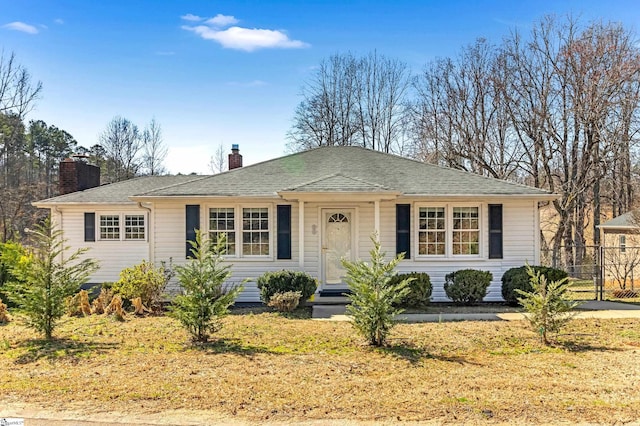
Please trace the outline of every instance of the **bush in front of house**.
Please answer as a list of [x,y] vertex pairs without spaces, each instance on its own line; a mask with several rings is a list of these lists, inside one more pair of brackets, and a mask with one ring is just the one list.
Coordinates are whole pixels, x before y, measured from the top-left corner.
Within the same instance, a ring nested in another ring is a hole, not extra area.
[[52,339],[52,333],[58,321],[63,315],[65,311],[65,299],[76,293],[82,284],[86,283],[89,278],[98,268],[97,262],[91,258],[80,259],[88,249],[79,249],[69,254],[70,249],[63,238],[62,231],[54,228],[48,218],[43,224],[36,226],[35,230],[30,231],[33,247],[31,252],[24,256],[20,257],[18,264],[13,267],[12,272],[16,279],[7,284],[7,294],[13,302],[24,314],[25,325],[43,334],[47,340]]
[[558,334],[564,326],[571,320],[574,314],[572,310],[579,305],[579,302],[568,300],[565,295],[569,285],[567,276],[559,280],[555,281],[548,281],[544,274],[526,265],[525,270],[530,280],[531,287],[531,291],[515,290],[518,295],[518,300],[529,314],[528,319],[534,331],[539,334],[541,342],[546,345],[550,345],[549,334],[552,333]]
[[161,310],[161,300],[167,281],[167,274],[164,265],[157,268],[150,262],[143,260],[140,264],[121,270],[119,280],[113,283],[111,289],[114,294],[120,295],[123,299],[132,300],[139,297],[144,305],[156,311]]
[[257,286],[260,291],[261,300],[268,305],[272,297],[277,293],[296,292],[300,292],[301,296],[300,300],[305,301],[314,293],[317,287],[317,280],[304,272],[285,270],[265,273],[257,279]]
[[483,300],[487,293],[488,288],[493,277],[491,273],[487,271],[476,270],[472,269],[466,269],[453,272],[445,276],[445,280],[444,289],[447,297],[457,304],[468,305],[473,305]]
[[350,261],[344,259],[340,260],[347,272],[346,281],[351,292],[348,296],[351,302],[346,308],[347,312],[352,318],[352,325],[372,346],[383,346],[391,329],[396,323],[393,317],[404,311],[396,306],[409,294],[409,282],[414,278],[407,278],[395,284],[391,284],[391,279],[395,274],[395,268],[404,257],[403,252],[387,262],[375,232],[371,237],[374,246],[370,253],[370,263],[362,260]]
[[222,319],[228,312],[229,308],[243,289],[243,285],[229,287],[227,284],[231,276],[231,265],[224,262],[224,255],[226,251],[226,237],[222,236],[215,244],[210,238],[203,239],[201,232],[197,229],[195,241],[190,241],[192,258],[184,265],[174,267],[181,286],[181,293],[174,298],[170,311],[170,315],[179,321],[184,328],[189,332],[193,341],[203,343],[208,341],[210,334],[219,331],[222,326]]
[[[530,293],[533,289],[530,276],[527,270],[527,266],[522,266],[507,270],[502,277],[502,296],[506,303],[510,305],[515,306],[520,304],[518,299],[522,296],[515,290],[519,290]],[[568,277],[567,272],[560,269],[542,266],[530,266],[533,274],[538,273],[546,277],[547,282],[553,282],[562,280]]]
[[297,307],[299,303],[302,293],[299,291],[290,291],[282,293],[277,293],[271,296],[268,306],[273,308],[280,312],[290,312],[294,311]]
[[4,242],[5,243],[0,242],[0,298],[7,302],[9,308],[16,307],[9,298],[7,285],[11,282],[15,282],[18,279],[13,271],[18,264],[20,259],[28,254],[27,249],[19,243],[10,241]]
[[413,308],[418,308],[423,307],[429,304],[432,293],[432,286],[429,274],[422,272],[412,272],[399,274],[392,277],[389,284],[395,286],[399,283],[409,278],[414,279],[408,283],[409,293],[405,296],[399,304],[402,306]]

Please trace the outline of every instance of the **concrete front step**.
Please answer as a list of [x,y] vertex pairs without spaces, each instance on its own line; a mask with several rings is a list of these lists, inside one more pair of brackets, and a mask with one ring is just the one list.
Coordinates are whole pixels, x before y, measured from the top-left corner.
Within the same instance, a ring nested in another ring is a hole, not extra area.
[[345,305],[350,303],[348,298],[344,296],[320,296],[322,297],[316,295],[311,303],[313,305]]

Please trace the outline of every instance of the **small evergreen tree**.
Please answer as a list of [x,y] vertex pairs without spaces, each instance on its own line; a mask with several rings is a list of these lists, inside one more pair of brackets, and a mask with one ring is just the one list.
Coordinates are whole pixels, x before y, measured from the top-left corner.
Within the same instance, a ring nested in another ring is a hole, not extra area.
[[230,265],[222,265],[225,249],[226,237],[219,238],[215,246],[210,239],[203,239],[201,234],[198,230],[195,241],[190,241],[192,258],[185,266],[176,266],[175,271],[182,288],[182,293],[174,298],[170,315],[178,320],[188,331],[195,342],[206,342],[211,334],[221,329],[221,318],[228,313],[228,309],[242,290],[243,286],[237,286],[226,290],[222,285],[231,277]]
[[371,345],[382,346],[385,342],[388,334],[395,323],[393,317],[404,310],[396,307],[409,293],[409,282],[415,278],[409,278],[396,282],[392,281],[396,265],[404,258],[404,254],[400,254],[390,261],[385,263],[385,253],[381,251],[381,246],[375,233],[371,237],[374,247],[370,252],[371,264],[360,260],[352,262],[343,258],[342,263],[347,271],[346,281],[352,294],[347,295],[351,302],[347,307],[347,313],[352,316],[353,324],[357,331],[367,339]]
[[54,229],[48,218],[42,225],[37,226],[35,230],[30,231],[33,242],[33,248],[28,254],[23,256],[13,268],[12,273],[17,279],[8,283],[7,290],[8,296],[26,316],[26,325],[43,334],[46,339],[51,339],[57,320],[65,313],[65,299],[76,293],[79,289],[98,268],[97,262],[92,259],[80,259],[88,249],[80,249],[67,256],[69,247],[65,245],[61,230]]
[[578,306],[579,302],[566,299],[565,294],[569,285],[567,277],[556,281],[547,282],[547,278],[539,272],[527,265],[527,272],[531,280],[532,291],[528,292],[520,289],[515,289],[516,292],[522,296],[517,299],[529,314],[528,318],[534,330],[539,333],[541,341],[546,345],[550,344],[548,333],[558,333],[572,318],[571,310]]

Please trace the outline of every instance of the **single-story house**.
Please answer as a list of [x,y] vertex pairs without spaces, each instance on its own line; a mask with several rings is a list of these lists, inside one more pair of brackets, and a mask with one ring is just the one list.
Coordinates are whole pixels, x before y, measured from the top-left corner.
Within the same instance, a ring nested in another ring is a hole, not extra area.
[[[34,203],[37,207],[50,209],[51,215],[72,247],[90,247],[89,255],[100,260],[101,268],[91,279],[96,283],[115,281],[122,269],[146,259],[158,264],[171,259],[174,265],[187,261],[189,244],[198,228],[214,239],[223,232],[228,238],[226,259],[232,266],[233,280],[254,279],[265,272],[284,269],[305,271],[319,280],[319,291],[329,293],[346,290],[341,259],[367,259],[372,245],[369,237],[376,231],[388,257],[404,252],[406,257],[399,265],[399,272],[421,271],[429,274],[434,287],[432,300],[447,301],[443,287],[445,274],[461,269],[472,268],[492,271],[493,279],[486,300],[501,301],[501,277],[508,268],[539,263],[539,201],[554,199],[554,195],[544,190],[357,147],[321,147],[244,167],[236,144],[229,159],[231,171],[209,176],[149,176],[72,192],[92,166],[71,159],[61,165],[61,186],[66,194]],[[255,281],[249,283],[239,298],[240,303],[260,301]]]

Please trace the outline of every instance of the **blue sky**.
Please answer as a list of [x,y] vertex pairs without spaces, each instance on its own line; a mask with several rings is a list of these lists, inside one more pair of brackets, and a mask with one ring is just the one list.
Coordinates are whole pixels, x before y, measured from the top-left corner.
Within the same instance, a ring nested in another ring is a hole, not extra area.
[[514,28],[527,32],[532,23],[548,13],[578,16],[582,22],[596,20],[621,22],[637,32],[640,21],[640,0],[527,1],[507,0],[485,1],[404,1],[270,1],[122,0],[98,1],[76,0],[0,0],[0,49],[17,54],[17,58],[43,86],[42,98],[27,118],[43,120],[71,133],[86,148],[98,142],[98,136],[115,115],[126,117],[142,127],[155,117],[162,127],[169,155],[165,162],[171,173],[208,173],[208,160],[221,142],[226,150],[238,143],[246,165],[276,157],[285,153],[286,137],[303,86],[322,59],[339,52],[365,54],[373,50],[406,62],[415,73],[436,57],[456,55],[460,48],[481,36],[497,43]]

